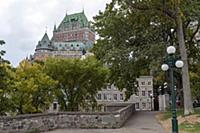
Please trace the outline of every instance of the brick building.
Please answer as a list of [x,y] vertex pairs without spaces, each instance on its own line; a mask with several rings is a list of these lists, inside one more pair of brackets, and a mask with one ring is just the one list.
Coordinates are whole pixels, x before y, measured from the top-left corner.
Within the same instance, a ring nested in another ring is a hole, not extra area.
[[46,32],[43,37],[38,43],[35,50],[34,57],[35,60],[44,60],[48,57],[55,57],[76,58],[80,58],[85,52],[90,50],[93,46],[95,42],[95,33],[91,27],[90,23],[85,15],[83,10],[83,12],[79,13],[71,14],[70,15],[66,14],[64,18],[58,27],[57,28],[54,24],[53,36],[50,40]]

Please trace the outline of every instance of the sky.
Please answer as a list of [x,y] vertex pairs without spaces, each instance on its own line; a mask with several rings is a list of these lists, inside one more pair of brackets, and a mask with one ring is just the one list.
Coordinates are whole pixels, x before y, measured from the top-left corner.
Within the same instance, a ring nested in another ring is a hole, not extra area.
[[104,11],[107,2],[108,4],[112,0],[0,0],[0,40],[4,40],[7,44],[0,46],[0,50],[2,49],[6,51],[4,58],[10,61],[13,66],[17,66],[19,62],[31,54],[33,54],[36,46],[38,42],[43,36],[46,30],[50,38],[52,37],[52,33],[54,24],[58,26],[64,17],[66,13],[69,14],[80,12],[84,9],[84,11],[89,20],[92,20],[92,17],[98,14],[99,10]]

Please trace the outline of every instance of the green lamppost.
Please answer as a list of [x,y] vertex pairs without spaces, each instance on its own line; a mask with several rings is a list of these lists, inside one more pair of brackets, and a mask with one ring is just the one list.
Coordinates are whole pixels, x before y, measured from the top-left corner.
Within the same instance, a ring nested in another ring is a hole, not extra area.
[[172,107],[172,133],[178,133],[178,123],[176,109],[176,92],[177,94],[176,90],[174,83],[174,79],[173,70],[175,67],[176,66],[178,68],[182,68],[184,64],[183,61],[179,60],[177,60],[177,59],[174,54],[175,54],[176,50],[174,46],[170,46],[167,48],[167,52],[169,56],[167,56],[166,60],[166,64],[163,64],[161,67],[162,70],[165,71],[169,70],[170,78],[170,83],[171,81],[170,86],[171,91]]

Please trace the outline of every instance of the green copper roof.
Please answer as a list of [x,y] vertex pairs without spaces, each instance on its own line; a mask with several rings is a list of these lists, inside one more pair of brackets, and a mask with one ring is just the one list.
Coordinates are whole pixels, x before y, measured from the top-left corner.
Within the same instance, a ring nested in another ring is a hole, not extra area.
[[66,15],[61,23],[58,27],[57,31],[61,31],[64,29],[62,28],[70,27],[75,26],[73,25],[78,23],[82,29],[82,27],[89,27],[89,23],[87,18],[84,13],[85,12],[80,12],[82,13],[78,13],[67,15],[66,13]]
[[41,41],[39,41],[37,47],[36,45],[36,50],[43,49],[52,50],[53,48],[51,44],[48,36],[47,33],[45,33]]

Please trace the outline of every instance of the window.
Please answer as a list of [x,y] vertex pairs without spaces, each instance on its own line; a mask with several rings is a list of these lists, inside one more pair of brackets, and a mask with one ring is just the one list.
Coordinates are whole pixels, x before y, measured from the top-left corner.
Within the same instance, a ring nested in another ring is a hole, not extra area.
[[113,99],[111,98],[111,94],[106,95],[108,96],[108,100],[109,100]]
[[104,96],[104,100],[107,100],[107,94],[102,95]]
[[75,38],[77,38],[77,33],[74,34]]
[[148,94],[149,98],[152,93],[152,91],[148,91]]
[[115,100],[117,100],[117,94],[113,94],[114,101]]
[[53,103],[53,110],[57,110],[57,103]]
[[145,91],[142,91],[142,96],[145,96]]
[[149,80],[148,85],[151,85],[151,82]]
[[120,94],[120,100],[121,100],[125,99],[123,98],[123,94]]
[[135,106],[136,109],[139,109],[139,103],[136,103]]
[[144,80],[142,83],[141,81],[141,85],[145,85],[145,84]]
[[101,100],[101,94],[99,94],[101,93],[97,94],[97,100]]
[[145,109],[146,107],[146,103],[142,103],[142,108]]

